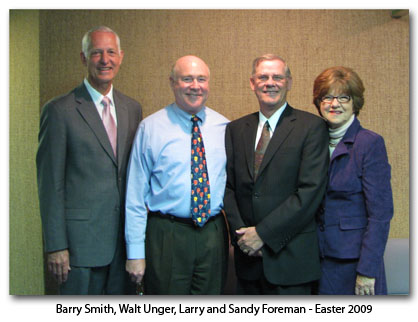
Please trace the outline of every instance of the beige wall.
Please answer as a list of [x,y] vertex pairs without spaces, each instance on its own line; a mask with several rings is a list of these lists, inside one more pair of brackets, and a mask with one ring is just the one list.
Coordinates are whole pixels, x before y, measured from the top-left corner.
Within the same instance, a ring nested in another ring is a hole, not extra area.
[[39,16],[37,11],[11,11],[10,16],[10,90],[9,94],[10,122],[9,132],[10,144],[9,155],[10,195],[10,220],[10,242],[9,246],[10,256],[9,266],[10,270],[10,294],[40,294],[44,293],[42,238],[37,195],[35,161],[35,156],[37,145],[37,135],[39,120]]
[[[258,109],[257,102],[248,85],[252,61],[256,56],[270,52],[280,54],[289,63],[294,79],[289,101],[295,107],[316,113],[312,100],[312,85],[315,78],[323,69],[336,65],[343,65],[354,68],[363,80],[366,88],[364,109],[359,118],[363,126],[379,133],[385,138],[392,170],[392,181],[395,204],[395,215],[391,225],[390,237],[409,237],[409,17],[405,16],[399,19],[392,19],[388,10],[107,10],[41,10],[39,14],[39,36],[35,37],[38,26],[22,37],[31,38],[34,52],[39,51],[39,80],[35,78],[31,89],[38,89],[39,105],[31,107],[31,113],[38,113],[41,106],[52,97],[65,93],[80,83],[85,72],[79,58],[81,39],[85,31],[96,25],[107,25],[119,33],[125,58],[115,86],[142,103],[145,117],[173,101],[168,81],[168,76],[172,63],[181,55],[192,54],[202,57],[211,68],[211,93],[207,105],[222,113],[232,120]],[[36,119],[24,128],[31,136],[31,142],[19,133],[10,133],[17,145],[24,147],[29,155],[36,150],[33,137],[37,131]],[[29,189],[19,196],[11,194],[11,204],[33,197],[36,190],[32,175]],[[26,243],[26,247],[39,247],[39,221],[35,233]],[[23,172],[33,174],[33,164],[18,166]],[[11,88],[23,80],[28,81],[24,74],[11,82]],[[11,229],[26,218],[19,217]],[[11,150],[11,159],[17,156],[17,152]],[[23,264],[25,259],[20,257],[16,261]],[[11,103],[11,119],[15,112]],[[39,49],[35,42],[39,37]],[[11,217],[15,216],[11,207]],[[25,23],[16,21],[18,25]]]

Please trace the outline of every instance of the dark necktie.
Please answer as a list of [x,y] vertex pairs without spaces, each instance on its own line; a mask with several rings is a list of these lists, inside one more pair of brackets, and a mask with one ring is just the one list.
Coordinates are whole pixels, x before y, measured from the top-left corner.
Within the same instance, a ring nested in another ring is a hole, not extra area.
[[102,120],[111,144],[114,155],[116,156],[117,150],[117,129],[116,124],[114,120],[110,111],[110,99],[106,96],[105,96],[102,101],[103,106],[104,106],[102,114]]
[[270,127],[268,121],[266,121],[263,127],[261,135],[255,150],[254,169],[254,177],[257,178],[258,172],[264,156],[266,150],[270,140],[270,134],[269,129]]
[[210,216],[210,186],[206,163],[205,150],[202,135],[199,128],[198,121],[200,120],[197,116],[193,116],[191,120],[193,122],[191,136],[191,209],[192,219],[196,225],[202,228],[209,218]]

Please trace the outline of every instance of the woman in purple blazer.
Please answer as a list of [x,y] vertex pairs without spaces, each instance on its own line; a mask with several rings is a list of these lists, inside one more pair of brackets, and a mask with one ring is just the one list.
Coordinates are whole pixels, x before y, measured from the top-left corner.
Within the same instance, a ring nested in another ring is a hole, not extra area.
[[393,204],[390,180],[391,171],[383,138],[379,135],[362,127],[357,117],[364,103],[364,87],[360,78],[352,69],[344,67],[332,67],[322,72],[314,81],[313,101],[319,113],[327,122],[329,128],[330,142],[329,146],[330,152],[329,180],[324,200],[318,212],[318,233],[320,246],[321,266],[322,273],[318,288],[318,294],[370,295],[387,294],[383,257],[393,213]]

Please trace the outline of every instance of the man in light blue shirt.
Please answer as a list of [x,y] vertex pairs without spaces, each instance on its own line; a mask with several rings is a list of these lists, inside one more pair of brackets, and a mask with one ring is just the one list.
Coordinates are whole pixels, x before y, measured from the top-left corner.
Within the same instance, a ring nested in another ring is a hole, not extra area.
[[[170,75],[170,82],[175,98],[175,102],[144,119],[138,129],[132,150],[128,169],[126,211],[127,270],[133,281],[140,284],[144,275],[146,294],[221,294],[226,270],[228,252],[225,220],[221,213],[226,180],[226,159],[224,143],[225,128],[228,120],[218,113],[204,105],[209,93],[209,69],[203,60],[194,56],[184,56],[177,60]],[[193,158],[198,159],[198,153],[203,160],[200,167],[207,170],[194,180],[192,171],[194,171]],[[192,130],[200,135],[195,142],[203,140],[203,147],[197,149],[196,157],[193,145]],[[208,207],[200,219],[192,219],[192,212],[199,212],[204,205]],[[204,188],[195,190],[194,185],[199,182],[205,184]],[[202,205],[193,204],[202,198]],[[191,122],[195,116],[195,123]]]

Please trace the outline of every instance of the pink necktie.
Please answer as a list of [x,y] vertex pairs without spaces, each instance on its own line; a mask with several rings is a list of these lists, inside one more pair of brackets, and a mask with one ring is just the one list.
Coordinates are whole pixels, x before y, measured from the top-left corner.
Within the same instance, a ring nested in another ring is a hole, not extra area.
[[115,122],[110,111],[110,100],[109,98],[105,96],[102,101],[103,106],[104,106],[102,114],[102,120],[110,141],[114,154],[116,157],[117,136],[117,130]]

